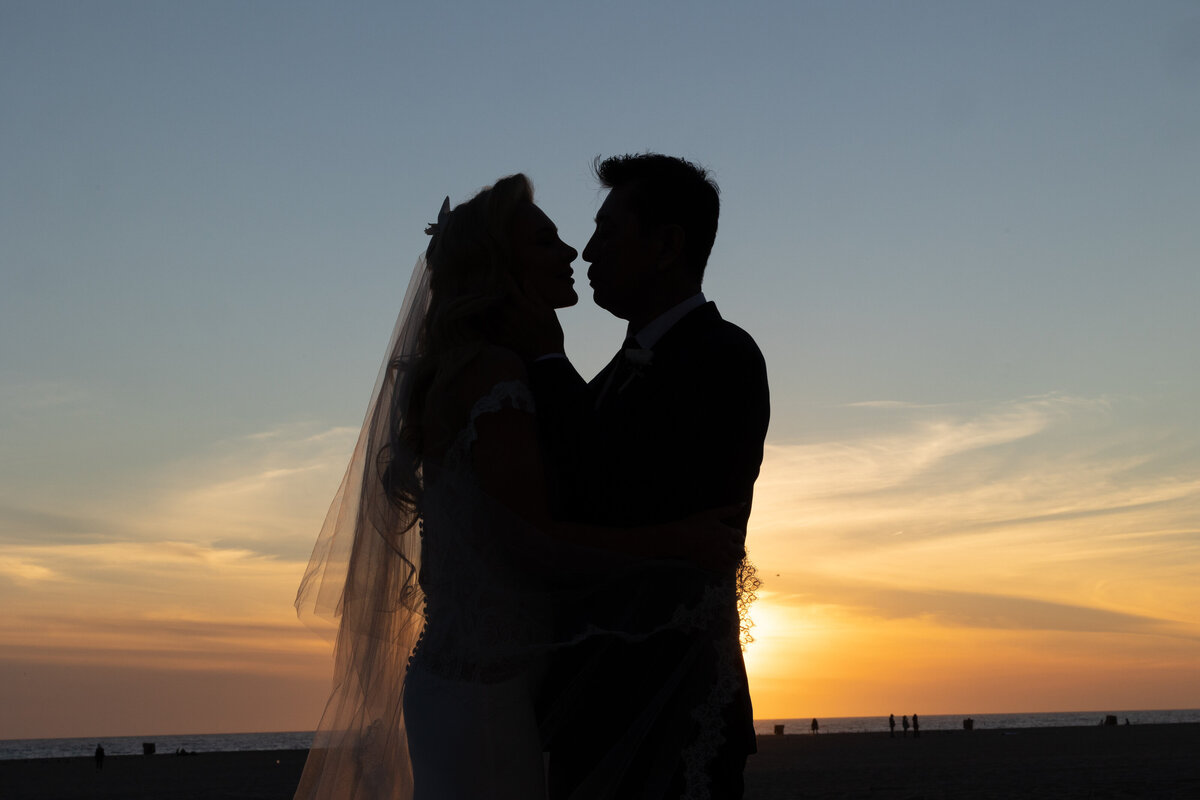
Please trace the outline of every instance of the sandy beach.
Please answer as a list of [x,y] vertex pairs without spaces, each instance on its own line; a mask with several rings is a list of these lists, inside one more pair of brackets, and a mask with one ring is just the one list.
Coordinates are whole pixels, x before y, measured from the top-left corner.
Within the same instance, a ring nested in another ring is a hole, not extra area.
[[752,758],[746,774],[747,800],[771,800],[857,798],[916,800],[1023,798],[1200,798],[1200,724],[1159,725],[922,732],[921,738],[867,734],[802,735],[759,738],[759,754]]
[[[796,800],[812,798],[895,798],[903,800],[1022,798],[1200,798],[1200,723],[1106,727],[924,732],[920,738],[869,734],[809,734],[759,737],[760,752],[748,762],[746,800]],[[0,762],[0,794],[1,798],[148,800],[289,800],[305,760],[305,751],[260,751],[256,752],[110,757],[99,772],[90,757]]]

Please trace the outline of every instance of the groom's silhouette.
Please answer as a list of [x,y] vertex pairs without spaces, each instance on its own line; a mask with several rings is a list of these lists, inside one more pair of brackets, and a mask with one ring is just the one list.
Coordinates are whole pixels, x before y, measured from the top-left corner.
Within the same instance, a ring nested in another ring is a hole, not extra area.
[[[681,159],[646,154],[611,158],[596,164],[597,177],[610,191],[596,216],[596,230],[583,253],[596,303],[629,323],[625,346],[605,369],[586,385],[565,358],[542,359],[531,367],[531,377],[557,480],[561,516],[584,522],[622,527],[672,522],[713,507],[745,503],[744,523],[761,460],[770,412],[763,356],[749,335],[724,319],[701,292],[702,277],[716,233],[719,204],[717,188],[703,169]],[[550,797],[557,800],[612,773],[623,774],[621,785],[609,789],[615,797],[680,796],[690,784],[708,781],[713,798],[741,798],[745,757],[755,751],[751,705],[738,639],[738,618],[731,576],[678,575],[666,568],[651,581],[604,597],[575,612],[574,624],[610,619],[614,616],[655,618],[681,604],[694,605],[708,588],[724,583],[720,620],[688,632],[677,629],[637,643],[590,643],[553,661],[545,692],[558,702],[556,721],[550,725]],[[618,765],[599,762],[615,741],[638,742],[632,763]]]

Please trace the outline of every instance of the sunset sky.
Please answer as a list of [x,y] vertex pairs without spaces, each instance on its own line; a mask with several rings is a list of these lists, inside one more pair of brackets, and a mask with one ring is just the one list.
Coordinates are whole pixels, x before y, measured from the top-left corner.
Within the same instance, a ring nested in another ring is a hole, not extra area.
[[[291,601],[328,503],[342,474],[414,261],[444,195],[459,203],[501,175],[524,170],[565,240],[582,250],[602,196],[588,172],[593,156],[655,149],[704,162],[722,186],[722,222],[704,290],[761,344],[771,374],[773,418],[748,541],[765,581],[747,660],[758,718],[1200,707],[1200,7],[1193,0],[989,2],[525,2],[489,3],[4,2],[0,7],[0,661],[0,738],[313,729],[328,691],[331,647],[296,620]],[[562,314],[571,358],[590,377],[621,343],[623,326],[592,305],[581,279],[582,304]]]

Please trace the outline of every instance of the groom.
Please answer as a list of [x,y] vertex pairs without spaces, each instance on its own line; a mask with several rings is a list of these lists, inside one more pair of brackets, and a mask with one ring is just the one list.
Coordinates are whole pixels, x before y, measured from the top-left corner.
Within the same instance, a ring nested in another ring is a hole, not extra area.
[[[764,358],[749,334],[723,319],[700,287],[718,226],[719,191],[703,167],[656,153],[598,159],[596,176],[609,193],[595,217],[596,228],[583,253],[596,304],[629,323],[625,345],[609,365],[587,384],[564,357],[542,358],[531,366],[531,379],[555,476],[560,515],[578,522],[623,527],[673,522],[714,507],[745,503],[744,515],[731,523],[744,527],[761,461],[770,412]],[[711,798],[742,798],[745,758],[756,750],[749,693],[741,654],[732,566],[724,575],[681,577],[667,569],[647,584],[575,611],[585,624],[618,613],[635,616],[696,603],[709,587],[722,586],[720,622],[693,631],[670,630],[636,643],[587,643],[553,661],[546,691],[569,699],[549,732],[551,799],[561,800],[611,769],[597,759],[617,741],[639,741],[633,761],[616,771],[624,776],[613,797],[679,796],[698,780],[709,784]],[[698,742],[700,732],[715,727],[721,735]],[[702,728],[698,721],[705,716],[724,724]]]

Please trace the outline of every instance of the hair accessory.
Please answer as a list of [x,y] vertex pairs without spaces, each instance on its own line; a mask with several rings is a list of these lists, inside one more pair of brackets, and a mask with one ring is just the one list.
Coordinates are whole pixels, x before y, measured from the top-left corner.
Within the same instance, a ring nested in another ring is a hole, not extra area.
[[428,235],[433,236],[442,228],[451,211],[449,197],[447,196],[444,200],[438,214],[436,222],[428,224],[424,231]]
[[444,200],[438,214],[437,221],[429,224],[425,227],[424,232],[431,237],[430,241],[425,252],[427,260],[429,258],[438,240],[438,234],[442,229],[451,212],[449,197],[447,196]]

